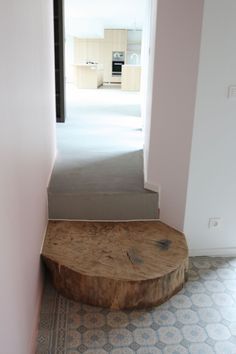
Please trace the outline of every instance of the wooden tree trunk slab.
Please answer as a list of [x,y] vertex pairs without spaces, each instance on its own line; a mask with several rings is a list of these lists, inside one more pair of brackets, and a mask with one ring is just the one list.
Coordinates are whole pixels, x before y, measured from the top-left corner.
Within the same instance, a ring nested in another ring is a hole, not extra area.
[[185,236],[181,233],[158,221],[108,222],[50,221],[44,243],[42,254],[43,259],[50,271],[54,287],[66,297],[88,304],[116,309],[143,308],[161,304],[182,288],[185,281],[188,267],[188,251]]

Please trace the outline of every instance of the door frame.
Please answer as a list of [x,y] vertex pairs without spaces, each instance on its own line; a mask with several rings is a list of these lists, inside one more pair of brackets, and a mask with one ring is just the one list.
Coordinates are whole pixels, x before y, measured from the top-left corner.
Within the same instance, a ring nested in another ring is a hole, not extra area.
[[54,57],[55,61],[54,65],[55,71],[55,93],[56,115],[56,122],[61,123],[65,122],[66,115],[65,94],[65,62],[64,51],[65,53],[64,44],[64,0],[53,0],[54,29],[54,53],[55,53]]

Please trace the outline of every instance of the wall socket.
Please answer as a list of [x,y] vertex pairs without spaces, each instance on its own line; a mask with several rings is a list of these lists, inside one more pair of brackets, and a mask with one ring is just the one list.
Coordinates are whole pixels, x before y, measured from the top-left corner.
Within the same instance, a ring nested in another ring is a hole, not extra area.
[[209,218],[208,224],[208,228],[212,229],[219,228],[219,227],[221,223],[221,218],[219,217],[211,217],[213,218]]
[[234,99],[235,101],[236,97],[236,85],[232,86],[234,85],[228,87],[228,98],[230,99]]

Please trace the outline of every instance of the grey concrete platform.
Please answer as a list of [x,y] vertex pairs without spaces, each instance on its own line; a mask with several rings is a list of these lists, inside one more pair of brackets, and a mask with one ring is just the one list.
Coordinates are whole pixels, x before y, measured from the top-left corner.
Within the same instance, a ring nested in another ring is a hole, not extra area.
[[138,94],[106,89],[96,90],[78,90],[69,86],[68,110],[66,124],[57,124],[57,139],[58,153],[48,190],[49,206],[49,219],[114,220],[156,219],[158,215],[158,194],[144,189],[142,138],[142,124],[140,116],[139,98]]

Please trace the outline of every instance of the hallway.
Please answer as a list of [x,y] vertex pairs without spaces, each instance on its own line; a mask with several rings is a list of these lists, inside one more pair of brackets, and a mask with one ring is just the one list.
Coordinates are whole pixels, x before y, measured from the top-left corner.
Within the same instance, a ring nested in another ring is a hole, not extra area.
[[[49,188],[49,195],[66,195],[79,193],[82,198],[86,195],[93,196],[98,193],[101,198],[101,194],[125,194],[134,193],[144,196],[151,197],[155,204],[155,209],[157,210],[156,194],[145,190],[143,172],[143,137],[140,107],[140,93],[123,92],[115,84],[111,87],[105,86],[97,90],[78,90],[72,85],[67,85],[67,118],[65,124],[57,124],[57,138],[58,154]],[[56,200],[54,210],[50,214],[50,218],[76,218],[77,214],[61,216],[61,211],[57,211],[63,203]],[[90,219],[84,204],[81,218]],[[96,214],[90,218],[103,218]]]

